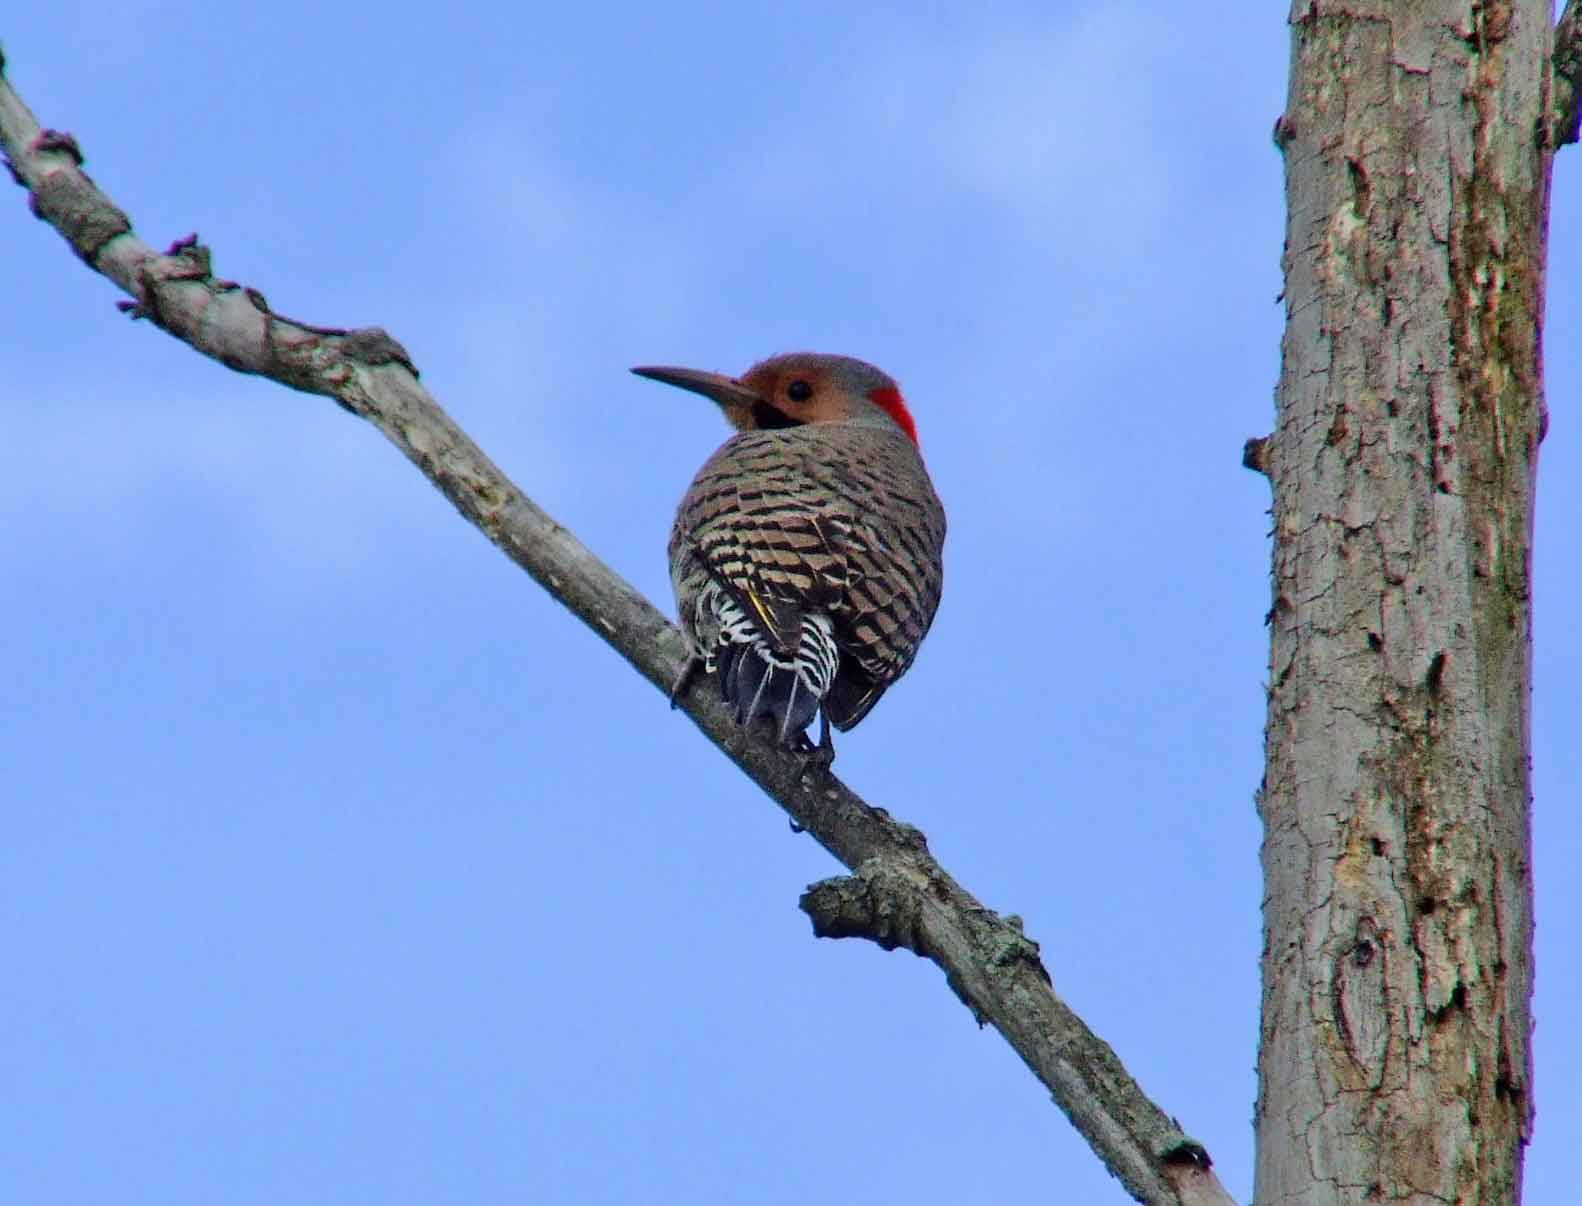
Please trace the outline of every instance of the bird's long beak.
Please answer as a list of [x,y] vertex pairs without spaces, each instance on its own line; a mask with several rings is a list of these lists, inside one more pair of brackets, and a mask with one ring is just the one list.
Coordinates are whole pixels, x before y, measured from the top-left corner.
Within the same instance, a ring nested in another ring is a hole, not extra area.
[[679,367],[659,366],[638,366],[631,369],[634,374],[703,395],[713,400],[726,410],[728,416],[735,412],[750,411],[753,406],[763,400],[756,392],[730,377],[721,374]]

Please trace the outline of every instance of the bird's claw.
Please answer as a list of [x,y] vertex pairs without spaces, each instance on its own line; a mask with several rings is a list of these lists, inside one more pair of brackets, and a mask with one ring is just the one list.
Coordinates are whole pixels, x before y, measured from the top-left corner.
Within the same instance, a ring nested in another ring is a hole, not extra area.
[[684,693],[698,669],[703,663],[703,659],[694,652],[687,657],[669,692],[669,703],[672,710],[677,708],[680,696]]
[[819,743],[815,746],[805,733],[799,735],[801,743],[800,751],[803,756],[803,762],[798,775],[798,782],[804,781],[811,770],[816,768],[827,773],[834,760],[835,754],[830,725],[827,715],[820,709],[821,733]]

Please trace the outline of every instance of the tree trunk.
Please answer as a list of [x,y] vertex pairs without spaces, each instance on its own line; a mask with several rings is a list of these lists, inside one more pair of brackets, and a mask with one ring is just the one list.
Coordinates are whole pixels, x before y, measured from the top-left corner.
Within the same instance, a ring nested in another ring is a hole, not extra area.
[[1273,482],[1274,554],[1266,776],[1260,792],[1265,880],[1262,1023],[1257,1111],[1256,1202],[1512,1202],[1519,1199],[1523,1148],[1531,1122],[1531,898],[1529,843],[1530,544],[1535,459],[1544,424],[1540,348],[1549,171],[1550,12],[1546,3],[1460,0],[1301,0],[1294,7],[1290,101],[1274,132],[1287,168],[1286,327],[1275,433],[1247,450]]

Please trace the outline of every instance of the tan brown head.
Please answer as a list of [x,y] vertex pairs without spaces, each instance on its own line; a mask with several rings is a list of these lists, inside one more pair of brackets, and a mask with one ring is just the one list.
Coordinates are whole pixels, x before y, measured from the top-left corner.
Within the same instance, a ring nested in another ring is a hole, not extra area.
[[869,363],[847,356],[791,352],[760,361],[739,378],[693,369],[662,366],[633,367],[633,373],[704,395],[719,404],[727,420],[739,431],[785,428],[815,423],[853,421],[866,425],[895,427],[916,443],[916,428],[896,381]]

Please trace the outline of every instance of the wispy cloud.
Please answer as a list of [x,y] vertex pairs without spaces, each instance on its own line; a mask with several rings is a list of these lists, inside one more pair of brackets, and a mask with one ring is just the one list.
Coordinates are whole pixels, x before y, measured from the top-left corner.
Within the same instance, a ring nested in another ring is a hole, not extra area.
[[0,475],[0,525],[8,534],[8,559],[20,564],[60,558],[62,533],[71,533],[70,556],[103,566],[135,561],[149,549],[167,549],[173,539],[213,541],[202,556],[229,566],[251,594],[302,602],[368,579],[414,512],[412,476],[366,426],[336,411],[315,418],[304,409],[284,420],[278,410],[261,411],[246,386],[194,398],[118,392],[113,407],[78,397],[36,397],[9,417],[7,474]]

